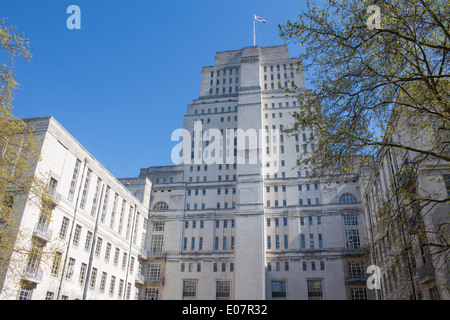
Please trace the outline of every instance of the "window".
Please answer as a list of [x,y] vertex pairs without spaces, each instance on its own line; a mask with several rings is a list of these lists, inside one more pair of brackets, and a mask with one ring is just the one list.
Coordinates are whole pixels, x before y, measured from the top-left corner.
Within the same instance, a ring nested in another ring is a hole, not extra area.
[[63,217],[63,219],[60,230],[59,236],[64,239],[66,237],[68,225],[69,223],[69,219],[65,217]]
[[184,280],[183,283],[183,294],[182,296],[183,300],[193,300],[196,298],[197,280]]
[[82,285],[83,285],[84,281],[85,281],[87,266],[85,263],[82,263],[81,265],[79,277],[79,284]]
[[344,225],[347,226],[354,226],[358,225],[357,215],[344,215]]
[[51,275],[56,276],[58,275],[58,273],[60,266],[62,255],[60,252],[55,252],[54,258],[51,270]]
[[367,300],[367,292],[366,288],[350,288],[351,292],[351,300]]
[[169,207],[167,203],[163,201],[161,201],[157,202],[153,207],[153,210],[156,211],[165,211],[169,210]]
[[450,195],[450,175],[444,175],[444,180],[447,192],[447,195]]
[[351,194],[350,193],[346,193],[342,195],[339,200],[339,203],[357,203],[357,199]]
[[216,300],[230,300],[230,295],[231,289],[230,291],[231,286],[230,281],[217,281],[216,284]]
[[160,253],[163,251],[164,235],[152,235],[151,240],[150,252],[155,253]]
[[85,180],[80,203],[80,208],[83,209],[85,208],[86,202],[90,179],[92,172],[90,169],[88,169]]
[[75,193],[77,179],[80,165],[81,161],[78,159],[77,158],[74,169],[71,182],[68,196],[68,200],[72,201]]
[[93,232],[88,231],[86,237],[85,245],[84,250],[89,251],[90,246],[93,234],[91,233]]
[[116,278],[115,276],[111,276],[111,280],[110,284],[109,293],[111,295],[113,295],[114,291]]
[[75,230],[72,244],[75,246],[78,246],[79,242],[79,238],[81,233],[82,227],[80,225],[76,225],[76,226]]
[[362,261],[348,261],[348,275],[351,281],[352,280],[364,280],[365,278],[365,272],[364,268],[363,263]]
[[322,286],[322,281],[320,280],[307,280],[308,296],[308,300],[321,300],[323,299]]
[[347,249],[350,250],[357,250],[359,247],[360,242],[359,237],[359,231],[357,230],[345,230],[346,240]]
[[97,180],[96,187],[92,204],[91,212],[91,216],[94,216],[96,212],[97,206],[97,201],[100,188],[101,182],[102,181],[99,177]]
[[284,281],[272,281],[271,285],[272,293],[272,300],[286,300],[286,282]]
[[70,258],[68,264],[66,276],[66,280],[70,280],[73,274],[75,263],[76,260],[74,258]]

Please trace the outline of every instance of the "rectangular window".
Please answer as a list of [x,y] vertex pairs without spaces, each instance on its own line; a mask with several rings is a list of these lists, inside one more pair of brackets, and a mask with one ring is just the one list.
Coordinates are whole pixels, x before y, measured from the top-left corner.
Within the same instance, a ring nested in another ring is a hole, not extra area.
[[93,199],[91,211],[91,216],[95,216],[96,211],[97,207],[97,202],[99,194],[101,182],[102,181],[99,177],[97,180],[96,187]]
[[64,239],[65,238],[67,234],[67,230],[69,223],[69,219],[65,217],[63,217],[63,219],[60,230],[59,236]]
[[271,286],[272,296],[272,300],[286,300],[286,282],[284,281],[272,281]]
[[301,248],[304,249],[306,248],[305,235],[303,234],[300,235],[301,243]]
[[80,203],[80,207],[81,209],[85,209],[85,208],[87,197],[89,186],[90,179],[92,172],[89,168],[86,174],[84,185],[81,197]]
[[231,295],[230,297],[231,292],[230,287],[231,289],[231,285],[230,281],[217,281],[216,284],[216,300],[230,300]]
[[72,277],[74,269],[75,263],[76,260],[74,258],[70,258],[68,264],[66,275],[66,280],[70,280]]
[[112,247],[111,243],[107,243],[106,249],[105,252],[105,261],[108,262],[109,260],[111,248],[111,245]]
[[360,242],[359,235],[359,231],[357,230],[345,230],[346,240],[347,249],[350,250],[356,250],[359,248]]
[[111,295],[115,294],[114,293],[116,278],[115,276],[111,276],[111,280],[110,284],[109,293]]
[[72,201],[75,193],[77,180],[79,169],[81,161],[78,159],[77,158],[74,169],[70,186],[69,190],[68,199],[70,201]]
[[110,223],[110,228],[113,228],[114,226],[115,215],[116,211],[118,198],[118,194],[116,192],[114,198],[113,207],[111,212]]
[[117,265],[118,263],[120,253],[120,249],[116,247],[114,257],[114,262],[113,260],[114,265]]
[[96,288],[95,287],[96,278],[97,274],[97,270],[96,268],[92,268],[89,284],[89,288],[92,289]]
[[83,285],[85,280],[87,268],[87,265],[84,263],[82,263],[80,268],[79,281],[78,281],[80,285]]
[[196,299],[197,285],[197,280],[184,280],[183,283],[183,290],[182,299],[185,300],[192,300]]
[[354,226],[358,225],[358,222],[357,215],[352,214],[350,215],[344,215],[344,225],[347,226]]
[[447,195],[450,195],[450,175],[444,175],[444,181],[446,188],[447,192]]
[[99,290],[101,291],[99,292],[104,292],[106,284],[107,274],[106,272],[102,272],[102,274]]
[[350,288],[351,292],[351,300],[367,300],[367,292],[366,288]]
[[101,253],[102,241],[103,241],[102,238],[98,237],[97,239],[95,251],[95,256],[99,257]]
[[89,249],[90,247],[93,234],[89,231],[88,230],[86,237],[85,245],[84,250],[89,251]]
[[100,222],[104,223],[106,218],[106,214],[108,201],[109,198],[110,188],[111,187],[107,186],[103,200],[102,211],[101,215]]
[[320,280],[307,280],[308,298],[308,300],[323,300],[322,285],[322,281]]
[[73,240],[72,244],[77,247],[79,244],[79,240],[81,233],[82,227],[80,225],[76,225],[75,231],[74,233]]
[[54,258],[51,270],[51,275],[56,276],[57,276],[59,271],[62,255],[60,252],[55,252]]

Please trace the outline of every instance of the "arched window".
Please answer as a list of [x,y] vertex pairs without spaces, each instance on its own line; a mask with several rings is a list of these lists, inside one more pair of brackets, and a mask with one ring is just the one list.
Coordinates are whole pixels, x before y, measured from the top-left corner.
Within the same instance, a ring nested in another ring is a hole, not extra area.
[[346,193],[342,195],[339,200],[339,203],[357,203],[357,199],[353,195],[349,193]]
[[153,207],[153,210],[156,211],[165,211],[169,209],[169,207],[167,203],[163,201],[161,201],[157,202]]

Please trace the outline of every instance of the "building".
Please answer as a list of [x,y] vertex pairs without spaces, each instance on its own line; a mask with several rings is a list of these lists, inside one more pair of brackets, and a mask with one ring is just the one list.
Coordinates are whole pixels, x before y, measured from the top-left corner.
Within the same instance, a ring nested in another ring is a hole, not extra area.
[[153,183],[150,201],[149,225],[145,250],[147,254],[141,257],[144,282],[140,283],[140,299],[365,299],[371,295],[366,286],[366,276],[359,249],[365,242],[364,216],[362,215],[358,176],[336,177],[331,183],[324,179],[310,179],[310,168],[296,168],[297,159],[314,149],[314,129],[301,127],[295,134],[287,135],[282,130],[294,122],[291,115],[303,101],[297,101],[297,93],[288,93],[284,88],[306,91],[303,74],[297,70],[298,58],[290,58],[287,46],[255,47],[216,53],[214,65],[203,67],[201,74],[200,97],[187,107],[184,123],[179,165],[145,168],[141,170],[139,177],[148,177]]
[[[449,211],[448,198],[450,194],[450,164],[435,156],[425,155],[414,150],[435,151],[439,154],[448,139],[448,132],[440,136],[438,128],[442,128],[438,117],[422,112],[415,111],[411,108],[403,108],[397,107],[394,111],[385,138],[408,148],[388,147],[381,149],[372,167],[364,177],[362,185],[362,203],[365,216],[371,263],[380,267],[380,287],[376,292],[376,299],[385,299],[448,300],[450,280],[448,259]],[[407,88],[417,89],[411,85]]]
[[[17,252],[12,253],[9,268],[1,276],[2,284],[0,299],[31,299],[35,300],[70,299],[135,299],[136,293],[135,283],[139,280],[140,273],[138,260],[142,243],[145,237],[148,212],[148,200],[151,184],[147,178],[127,179],[123,184],[116,179],[96,160],[52,117],[25,119],[26,123],[34,126],[34,134],[40,138],[40,148],[41,160],[32,166],[33,174],[47,180],[51,197],[51,218],[42,216],[41,210],[28,199],[17,198],[14,202],[14,206],[19,214],[19,232],[16,239],[16,247],[24,249],[31,253],[24,256]],[[124,185],[129,184],[133,187],[139,186],[139,193],[129,191]]]
[[[173,153],[176,164],[167,166],[143,168],[137,178],[116,179],[51,117],[25,120],[35,126],[35,134],[42,138],[41,150],[42,160],[35,165],[33,172],[46,174],[53,197],[52,221],[42,221],[39,210],[23,201],[14,203],[20,215],[20,229],[28,232],[27,237],[18,239],[30,247],[38,244],[38,250],[19,266],[20,273],[9,272],[2,275],[4,280],[0,298],[5,299],[221,299],[263,300],[268,299],[370,299],[372,292],[366,287],[366,275],[360,250],[366,239],[360,193],[359,175],[313,178],[309,167],[297,168],[297,158],[311,154],[315,147],[314,128],[300,128],[290,136],[283,131],[294,121],[291,116],[304,101],[297,100],[298,91],[306,92],[303,74],[297,67],[298,58],[290,58],[287,45],[267,47],[248,47],[238,50],[217,52],[213,65],[202,68],[200,94],[187,108],[183,128],[177,132],[182,140]],[[45,268],[41,254],[44,250],[52,253]],[[294,94],[283,89],[297,89]]]

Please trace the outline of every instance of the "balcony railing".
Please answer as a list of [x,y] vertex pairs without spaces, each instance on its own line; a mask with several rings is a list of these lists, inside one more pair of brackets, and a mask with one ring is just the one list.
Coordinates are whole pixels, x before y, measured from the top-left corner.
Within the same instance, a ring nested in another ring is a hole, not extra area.
[[368,277],[369,276],[363,275],[348,275],[346,276],[345,277],[345,282],[348,283],[365,283],[367,281]]
[[33,231],[33,236],[34,236],[46,241],[50,241],[52,234],[52,230],[48,229],[48,225],[41,223],[37,223]]
[[28,268],[24,271],[23,276],[24,279],[32,282],[36,282],[37,283],[41,281],[43,276],[43,271],[39,269],[35,268],[27,267]]
[[418,269],[418,272],[419,278],[422,283],[424,283],[435,280],[434,268],[430,262],[428,262],[424,264]]
[[140,257],[143,259],[149,260],[150,259],[164,259],[166,255],[164,252],[153,252],[145,250],[141,250],[139,256]]

